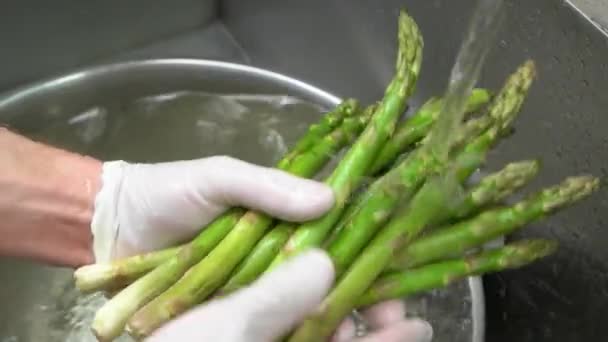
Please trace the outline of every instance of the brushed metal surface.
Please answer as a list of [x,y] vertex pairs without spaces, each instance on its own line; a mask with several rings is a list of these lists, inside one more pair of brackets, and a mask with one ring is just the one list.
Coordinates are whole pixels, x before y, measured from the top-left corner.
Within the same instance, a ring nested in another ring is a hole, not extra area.
[[581,12],[581,14],[587,17],[598,26],[601,30],[608,33],[608,3],[604,1],[590,0],[566,0],[574,7]]
[[111,56],[161,40],[165,40],[188,31],[203,27],[217,17],[217,0],[156,0],[152,2],[143,0],[122,1],[118,0],[96,1],[62,0],[48,1],[26,0],[3,0],[0,5],[2,16],[0,23],[0,42],[1,46],[0,63],[0,90],[70,71],[74,68],[90,64]]

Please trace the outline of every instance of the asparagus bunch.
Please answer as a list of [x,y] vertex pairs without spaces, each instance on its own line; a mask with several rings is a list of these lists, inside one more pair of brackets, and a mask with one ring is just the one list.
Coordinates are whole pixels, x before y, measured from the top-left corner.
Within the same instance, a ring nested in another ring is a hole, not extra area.
[[[390,183],[382,193],[389,193],[394,188],[394,184],[401,185],[401,204],[384,227],[371,240],[346,270],[339,262],[336,270],[341,277],[337,284],[325,299],[316,313],[310,317],[294,332],[289,341],[299,341],[320,340],[328,338],[341,321],[356,305],[356,301],[385,269],[397,251],[408,245],[438,218],[443,219],[449,211],[449,205],[458,199],[459,182],[467,178],[485,157],[488,149],[513,120],[513,113],[519,111],[525,96],[509,97],[514,94],[526,94],[535,74],[534,64],[527,61],[508,80],[495,101],[500,104],[491,107],[489,114],[497,118],[496,124],[481,135],[477,141],[467,145],[448,159],[446,164],[432,153],[433,146],[425,145],[413,152],[411,158],[406,159],[406,170],[411,170],[408,176]],[[370,214],[362,217],[367,221],[364,226],[373,226],[376,220],[369,220]],[[370,215],[377,214],[382,207],[371,210]],[[413,187],[423,182],[423,186],[417,191]],[[440,143],[441,139],[433,139],[428,143]],[[362,209],[372,208],[368,201]],[[349,231],[359,234],[360,230],[353,229]],[[437,134],[433,129],[428,135]],[[336,261],[336,253],[330,253]],[[348,253],[345,248],[342,253]],[[505,111],[505,107],[512,109]],[[498,101],[505,98],[504,102]]]
[[[287,243],[293,246],[289,251],[305,248],[321,241],[339,218],[345,203],[351,192],[362,180],[374,157],[391,135],[399,118],[405,109],[407,99],[412,92],[420,70],[422,41],[417,26],[410,17],[405,15],[400,17],[399,32],[399,45],[395,77],[388,86],[384,98],[379,104],[367,126],[326,181],[336,194],[336,202],[331,210],[321,218],[299,227]],[[263,235],[271,222],[270,218],[258,214],[254,216],[246,215],[213,251],[196,265],[169,289],[146,305],[129,320],[130,331],[137,336],[145,336],[152,332],[165,322],[207,298],[226,281],[230,273],[251,250]]]
[[[403,122],[397,127],[394,135],[384,146],[370,171],[370,175],[376,174],[383,168],[394,161],[402,151],[406,151],[425,136],[424,132],[428,132],[433,121],[437,119],[440,108],[437,104],[441,100],[433,98],[423,105],[410,119]],[[231,292],[253,281],[265,270],[280,251],[296,228],[294,224],[282,224],[269,232],[258,244],[248,257],[242,263],[223,288],[221,292]],[[478,110],[490,100],[490,92],[484,89],[475,89],[469,98],[467,105],[467,113],[472,113]],[[340,221],[335,225],[327,240],[333,240],[347,223],[363,200],[363,196],[354,200],[345,210]],[[476,120],[469,123],[470,129],[467,133],[474,135],[475,129],[484,128],[480,124],[482,120]],[[350,243],[349,248],[355,247]]]
[[[252,211],[247,212],[241,208],[234,208],[215,220],[198,235],[192,242],[180,248],[168,259],[118,293],[96,313],[93,323],[93,331],[99,340],[110,340],[120,335],[124,330],[126,323],[133,314],[148,302],[169,288],[185,274],[191,267],[202,259],[211,251],[215,251],[220,243],[230,236],[242,236],[232,232],[247,224],[256,225],[261,229],[270,224],[273,219],[262,214]],[[352,118],[345,119],[334,131],[305,152],[298,155],[291,155],[289,162],[279,161],[286,171],[304,177],[310,177],[323,167],[330,157],[350,141],[367,123],[368,118],[364,116],[357,116]],[[77,283],[91,283],[92,272],[86,268],[76,271]],[[337,107],[336,111],[356,111],[357,102],[349,100]],[[311,130],[302,138],[302,142],[309,139],[311,132],[319,131]],[[90,267],[112,267],[94,265]],[[328,121],[323,119],[320,124]]]
[[[325,181],[336,193],[336,204],[324,217],[300,225],[280,221],[261,213],[240,208],[231,209],[208,225],[190,243],[105,264],[88,265],[75,271],[76,286],[83,292],[110,291],[115,295],[97,312],[92,328],[99,340],[113,340],[126,329],[135,337],[145,337],[169,320],[212,296],[229,293],[249,284],[287,259],[311,247],[324,247],[333,260],[338,278],[337,282],[320,307],[286,338],[290,341],[321,341],[327,339],[351,310],[393,298],[399,298],[446,285],[460,278],[521,267],[553,253],[558,244],[545,240],[523,240],[489,251],[482,250],[485,243],[559,211],[587,197],[599,187],[598,179],[587,175],[570,177],[558,184],[541,190],[511,205],[502,204],[509,196],[519,191],[538,174],[541,165],[536,159],[513,162],[471,184],[471,175],[483,166],[491,150],[512,131],[511,125],[520,112],[536,74],[533,61],[526,61],[511,74],[497,93],[482,88],[474,89],[468,99],[463,122],[443,140],[438,134],[445,102],[440,96],[429,99],[414,114],[399,121],[415,88],[420,69],[423,43],[419,29],[411,17],[402,10],[398,25],[398,48],[395,75],[381,100],[361,110],[356,99],[347,99],[312,125],[277,165],[281,169],[303,177],[313,177],[334,154],[347,147],[348,151]],[[433,153],[442,141],[449,141],[447,159]],[[373,178],[371,185],[360,189],[367,178]]]

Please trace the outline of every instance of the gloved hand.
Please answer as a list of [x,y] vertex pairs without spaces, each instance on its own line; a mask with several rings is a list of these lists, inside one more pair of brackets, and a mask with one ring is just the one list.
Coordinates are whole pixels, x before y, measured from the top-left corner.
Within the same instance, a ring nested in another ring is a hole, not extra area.
[[[194,309],[164,326],[148,339],[148,342],[178,341],[265,342],[276,341],[287,334],[307,315],[316,309],[331,287],[334,275],[333,266],[327,254],[318,250],[312,250],[279,265],[274,271],[264,275],[250,286],[234,293],[229,297],[211,301],[202,307]],[[363,342],[430,342],[432,337],[432,330],[429,324],[420,320],[405,320],[405,307],[401,301],[388,301],[370,308],[362,313],[366,324],[371,331],[366,337],[356,338],[354,322],[350,319],[345,320],[332,339],[332,342],[358,341]]]
[[[228,157],[211,157],[197,160],[149,164],[132,164],[121,161],[103,163],[101,189],[95,199],[95,208],[91,225],[94,238],[94,250],[96,261],[100,262],[162,248],[193,237],[204,226],[230,207],[238,206],[261,211],[278,218],[291,221],[303,221],[313,219],[323,214],[334,204],[332,190],[321,183],[296,177],[275,169],[258,166]],[[223,342],[250,341],[271,342],[285,334],[306,315],[317,307],[333,282],[334,271],[330,258],[322,251],[312,251],[285,263],[247,287],[225,298],[211,302],[182,315],[159,330],[150,340],[155,341],[214,341]],[[371,328],[378,331],[361,341],[405,341],[410,342],[429,341],[432,331],[428,325],[419,321],[404,321],[404,307],[398,302],[387,302],[370,309],[365,315]],[[334,337],[334,342],[351,341],[354,336],[354,323],[347,319]]]
[[291,221],[300,221],[312,219],[321,215],[333,205],[333,194],[330,188],[318,182],[300,178],[276,169],[258,166],[228,157],[219,156],[195,160],[148,164],[132,164],[121,161],[105,162],[103,166],[101,189],[95,199],[95,209],[91,225],[94,239],[94,252],[96,261],[101,262],[163,248],[191,238],[213,219],[233,205],[261,211],[278,218]]

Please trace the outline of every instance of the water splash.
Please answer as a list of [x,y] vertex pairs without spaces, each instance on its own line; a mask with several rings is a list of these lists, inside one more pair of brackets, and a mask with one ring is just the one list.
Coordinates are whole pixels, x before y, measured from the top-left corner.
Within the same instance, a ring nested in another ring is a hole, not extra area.
[[443,204],[446,208],[456,208],[465,197],[466,191],[458,179],[455,168],[447,168],[449,160],[449,153],[453,148],[461,132],[467,100],[477,82],[487,55],[493,43],[503,18],[502,11],[503,0],[480,0],[473,14],[466,34],[459,51],[449,79],[447,88],[438,121],[429,134],[429,141],[422,147],[423,153],[434,156],[442,166],[438,173],[428,178],[424,186],[428,189],[441,189],[438,193],[442,194]]
[[467,32],[451,72],[440,116],[435,128],[431,133],[430,141],[426,146],[441,160],[447,160],[449,151],[463,118],[467,100],[478,79],[487,55],[493,43],[503,17],[501,9],[503,4],[503,0],[480,0],[474,12]]

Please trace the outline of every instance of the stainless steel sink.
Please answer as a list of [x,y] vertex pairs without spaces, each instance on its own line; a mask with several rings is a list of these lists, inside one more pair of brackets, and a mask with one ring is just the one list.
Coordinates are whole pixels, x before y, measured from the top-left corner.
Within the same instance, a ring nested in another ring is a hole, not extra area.
[[[394,59],[395,20],[400,7],[406,7],[419,23],[425,37],[423,71],[411,106],[442,92],[474,2],[441,0],[418,1],[374,0],[242,1],[183,0],[150,2],[138,1],[122,2],[111,0],[98,5],[66,0],[54,1],[52,5],[25,0],[8,2],[3,10],[4,20],[0,22],[0,36],[5,47],[0,55],[0,92],[54,75],[59,75],[87,65],[136,59],[161,58],[203,58],[245,63],[279,72],[311,84],[339,97],[354,96],[366,101],[377,100],[391,76]],[[608,39],[601,25],[606,22],[600,12],[586,12],[590,18],[599,18],[595,24],[567,2],[556,0],[520,1],[507,1],[506,21],[484,70],[480,85],[496,88],[514,67],[528,57],[535,59],[539,67],[539,77],[516,125],[516,133],[492,155],[489,167],[495,168],[510,160],[539,157],[543,160],[543,178],[533,185],[538,187],[574,173],[590,172],[604,178],[608,172],[608,141],[606,137],[608,98],[603,94],[608,87]],[[608,191],[603,189],[590,200],[529,228],[514,237],[541,236],[559,239],[562,247],[557,255],[525,269],[484,277],[487,341],[601,340],[608,335],[608,327],[595,322],[608,314],[608,236],[605,232]],[[45,268],[11,260],[1,260],[0,271],[3,284],[0,298],[14,298],[0,309],[0,334],[16,326],[34,329],[39,322],[28,320],[33,315],[24,308],[58,306],[77,300],[57,297],[65,288],[69,271]],[[17,115],[10,119],[33,125],[39,124],[35,119]],[[38,335],[22,341],[46,340]],[[43,303],[35,294],[45,294]]]

